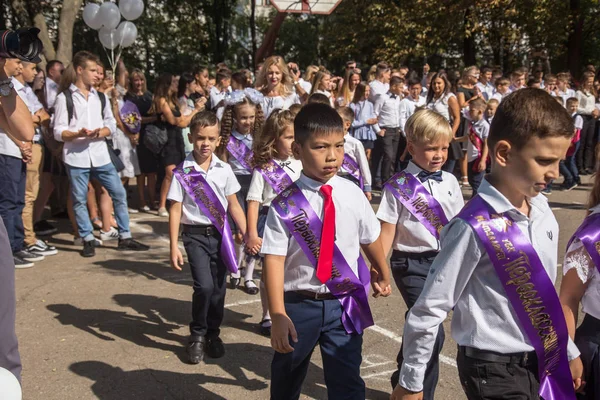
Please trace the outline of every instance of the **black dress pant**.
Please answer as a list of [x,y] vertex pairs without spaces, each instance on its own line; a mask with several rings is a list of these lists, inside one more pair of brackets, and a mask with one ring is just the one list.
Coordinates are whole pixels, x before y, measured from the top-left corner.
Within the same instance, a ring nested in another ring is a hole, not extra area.
[[[459,346],[457,361],[460,381],[468,400],[539,400],[539,385],[537,359],[534,352],[525,360],[503,363],[486,361],[466,356],[465,347]],[[494,355],[499,353],[483,352]]]
[[226,290],[226,280],[227,270],[220,254],[221,238],[220,234],[207,235],[187,232],[184,231],[182,235],[183,242],[187,255],[193,279],[192,320],[190,324],[190,340],[194,341],[201,337],[213,338],[219,336],[224,313],[224,306]]
[[594,400],[600,398],[600,321],[589,314],[586,314],[582,324],[577,328],[574,341],[581,353],[581,358],[584,368],[584,380],[586,383],[583,394],[577,394],[577,400]]
[[377,176],[379,164],[381,161],[381,180],[383,185],[394,173],[396,168],[396,163],[398,160],[398,151],[401,134],[399,128],[381,128],[385,130],[385,134],[383,137],[378,135],[377,136],[372,154],[371,172],[373,177]]
[[582,116],[584,121],[580,136],[580,148],[576,155],[576,164],[579,171],[586,169],[594,170],[594,158],[595,136],[596,119],[591,116],[585,115]]
[[[406,253],[394,250],[391,259],[391,268],[393,277],[400,292],[409,310],[414,305],[422,291],[431,266],[437,253],[433,252],[425,253]],[[439,355],[442,349],[445,338],[444,325],[440,325],[431,358],[427,364],[423,386],[423,396],[424,400],[433,400],[439,376]],[[399,371],[403,362],[403,344],[397,356],[397,361],[398,369],[392,376],[392,386],[398,383]]]

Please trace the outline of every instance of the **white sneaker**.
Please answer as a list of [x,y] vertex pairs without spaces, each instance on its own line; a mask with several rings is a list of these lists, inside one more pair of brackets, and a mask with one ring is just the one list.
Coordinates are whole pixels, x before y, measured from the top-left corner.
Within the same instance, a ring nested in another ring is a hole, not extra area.
[[119,237],[119,231],[112,227],[111,228],[108,232],[105,232],[101,230],[100,235],[100,239],[104,241],[117,240]]
[[[83,246],[83,239],[80,237],[75,237],[74,240],[73,244],[76,246]],[[95,247],[98,247],[103,245],[103,241],[96,238],[95,239]]]
[[158,212],[158,216],[161,217],[168,217],[169,215],[168,210],[167,212],[166,208],[162,207],[163,208],[159,208]]
[[136,209],[132,208],[128,208],[128,213],[131,214],[136,214],[140,212]]
[[43,241],[39,239],[38,239],[35,244],[32,245],[27,247],[27,251],[28,251],[35,254],[46,256],[52,255],[56,255],[59,251],[55,247],[50,245]]
[[139,211],[141,212],[148,213],[152,210],[146,205],[146,206],[141,207]]

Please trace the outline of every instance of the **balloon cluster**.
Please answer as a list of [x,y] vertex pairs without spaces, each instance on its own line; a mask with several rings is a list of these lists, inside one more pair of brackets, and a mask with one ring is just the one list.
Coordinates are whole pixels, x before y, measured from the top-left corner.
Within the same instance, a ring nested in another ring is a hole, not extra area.
[[[99,39],[102,45],[109,50],[113,50],[119,46],[123,48],[133,45],[137,37],[138,32],[136,26],[132,21],[140,17],[144,9],[144,5],[143,0],[119,0],[119,5],[109,1],[104,2],[100,5],[93,3],[88,3],[83,10],[83,18],[85,23],[91,28],[95,30],[99,30]],[[121,14],[125,20],[121,22]]]

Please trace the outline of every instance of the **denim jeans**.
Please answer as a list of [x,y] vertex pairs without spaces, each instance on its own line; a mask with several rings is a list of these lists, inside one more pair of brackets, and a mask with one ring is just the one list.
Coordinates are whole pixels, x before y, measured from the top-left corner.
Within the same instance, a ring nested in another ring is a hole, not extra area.
[[71,193],[73,201],[73,206],[79,235],[85,241],[94,240],[93,227],[91,223],[87,205],[88,184],[91,176],[97,179],[108,192],[113,202],[115,217],[121,239],[131,238],[126,192],[123,186],[116,170],[113,164],[110,163],[100,167],[82,168],[74,167],[66,165],[68,175],[71,186]]
[[563,174],[565,184],[570,185],[577,182],[579,179],[579,175],[578,170],[576,164],[576,157],[579,151],[580,141],[575,144],[575,151],[571,156],[567,156],[565,160],[560,162],[559,166],[560,174]]
[[0,154],[0,216],[4,222],[10,243],[11,250],[15,253],[23,249],[24,243],[24,232],[22,214],[25,202],[26,164],[19,158],[2,154]]

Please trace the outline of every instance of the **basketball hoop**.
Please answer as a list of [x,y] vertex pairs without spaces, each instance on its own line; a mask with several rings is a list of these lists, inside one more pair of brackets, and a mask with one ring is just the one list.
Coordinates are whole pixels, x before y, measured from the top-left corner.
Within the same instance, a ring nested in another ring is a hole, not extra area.
[[331,14],[333,11],[339,4],[343,0],[270,0],[271,3],[279,12],[286,13],[321,14]]

